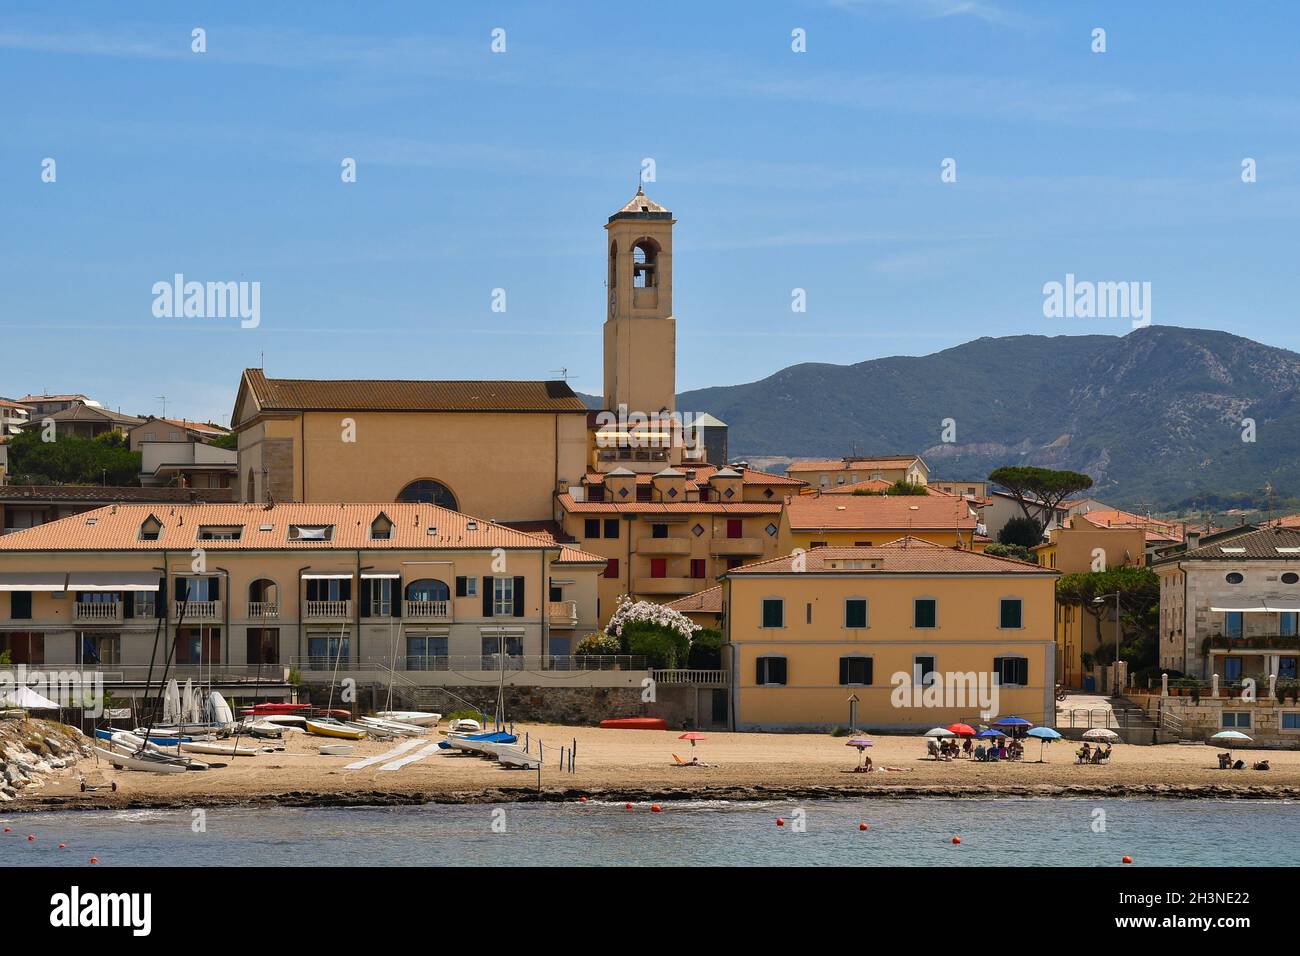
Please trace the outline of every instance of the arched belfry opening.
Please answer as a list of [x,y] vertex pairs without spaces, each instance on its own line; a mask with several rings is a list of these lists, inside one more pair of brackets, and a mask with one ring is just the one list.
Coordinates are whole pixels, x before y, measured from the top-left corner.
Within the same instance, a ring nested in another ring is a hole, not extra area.
[[654,288],[658,285],[657,278],[657,267],[658,259],[661,248],[658,242],[648,237],[642,237],[636,241],[633,247],[633,287],[638,288]]

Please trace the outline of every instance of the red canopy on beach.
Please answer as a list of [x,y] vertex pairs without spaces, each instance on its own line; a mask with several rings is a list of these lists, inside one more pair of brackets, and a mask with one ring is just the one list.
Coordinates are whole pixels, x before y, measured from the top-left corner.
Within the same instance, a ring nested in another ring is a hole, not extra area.
[[697,732],[687,732],[680,735],[678,739],[691,741],[693,747],[696,741],[706,739],[704,734]]
[[948,726],[947,729],[957,736],[975,736],[976,730],[968,724],[962,723],[955,723]]

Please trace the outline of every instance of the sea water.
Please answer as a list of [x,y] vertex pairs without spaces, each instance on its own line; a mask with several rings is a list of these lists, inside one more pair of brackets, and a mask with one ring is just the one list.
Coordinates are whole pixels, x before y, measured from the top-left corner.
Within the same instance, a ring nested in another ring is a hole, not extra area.
[[1294,865],[1299,805],[1275,801],[1018,799],[922,799],[732,802],[664,802],[656,814],[648,803],[564,802],[370,808],[81,811],[0,815],[13,832],[0,834],[0,865],[85,865],[92,854],[104,866],[217,866],[514,865],[768,865],[933,866],[964,865],[1113,866],[1129,855],[1136,865]]

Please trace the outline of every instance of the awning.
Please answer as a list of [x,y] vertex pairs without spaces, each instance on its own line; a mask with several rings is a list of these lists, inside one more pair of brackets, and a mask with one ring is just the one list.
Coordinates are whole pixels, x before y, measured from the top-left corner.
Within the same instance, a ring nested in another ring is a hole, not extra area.
[[155,592],[160,589],[160,572],[123,572],[101,571],[99,572],[71,572],[68,581],[68,590],[93,592],[98,591],[110,592],[131,591],[144,592],[148,591]]
[[24,591],[61,592],[67,590],[66,580],[68,575],[64,572],[7,572],[0,575],[0,592],[9,591]]
[[364,572],[360,575],[362,579],[400,579],[401,575],[399,573],[379,572]]
[[303,580],[350,580],[355,576],[351,573],[308,573],[301,576]]
[[1270,607],[1262,606],[1213,606],[1209,609],[1214,612],[1243,613],[1266,613],[1270,612]]

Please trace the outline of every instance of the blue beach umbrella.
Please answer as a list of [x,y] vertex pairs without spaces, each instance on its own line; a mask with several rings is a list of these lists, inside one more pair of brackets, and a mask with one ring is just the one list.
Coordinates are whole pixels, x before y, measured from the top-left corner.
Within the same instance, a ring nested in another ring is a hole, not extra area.
[[976,739],[1002,738],[1006,737],[1005,732],[998,731],[991,729],[987,729],[976,734]]
[[1221,741],[1225,742],[1228,747],[1229,760],[1231,759],[1232,751],[1232,743],[1237,741],[1252,742],[1252,738],[1245,734],[1234,730],[1225,730],[1215,734],[1208,739],[1207,743],[1213,743]]
[[1017,716],[1008,716],[993,722],[993,727],[1008,727],[1013,729],[1013,736],[1018,736],[1017,732],[1033,727],[1034,723]]
[[1028,731],[1027,736],[1040,739],[1040,758],[1039,762],[1045,762],[1043,759],[1043,750],[1046,743],[1052,741],[1061,739],[1062,735],[1053,729],[1046,727],[1035,727]]

